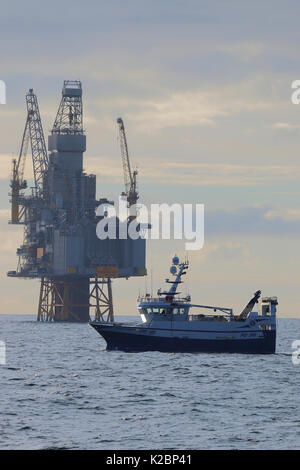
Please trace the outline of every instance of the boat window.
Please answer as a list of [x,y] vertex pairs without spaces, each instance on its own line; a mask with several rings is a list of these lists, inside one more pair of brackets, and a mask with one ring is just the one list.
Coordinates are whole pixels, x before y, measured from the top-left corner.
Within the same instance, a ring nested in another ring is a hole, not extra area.
[[173,313],[174,315],[181,314],[185,314],[185,308],[175,308],[173,309]]
[[163,308],[159,308],[151,307],[153,308],[148,308],[140,309],[140,313],[156,314],[160,314],[164,315],[167,314],[171,314],[172,312],[176,314],[180,313],[184,313],[184,309],[178,309],[178,308],[171,310],[173,309],[167,308],[169,309]]

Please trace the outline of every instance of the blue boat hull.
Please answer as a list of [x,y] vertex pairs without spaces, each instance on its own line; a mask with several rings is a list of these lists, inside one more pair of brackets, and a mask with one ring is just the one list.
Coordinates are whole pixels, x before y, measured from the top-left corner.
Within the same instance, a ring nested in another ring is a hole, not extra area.
[[264,335],[262,338],[236,339],[213,339],[215,340],[171,337],[158,336],[127,332],[125,327],[123,331],[120,327],[99,325],[91,323],[91,325],[105,340],[107,344],[107,350],[118,350],[128,352],[142,352],[149,351],[172,352],[190,352],[219,353],[234,353],[257,354],[274,354],[276,346],[276,330],[270,330],[264,331]]

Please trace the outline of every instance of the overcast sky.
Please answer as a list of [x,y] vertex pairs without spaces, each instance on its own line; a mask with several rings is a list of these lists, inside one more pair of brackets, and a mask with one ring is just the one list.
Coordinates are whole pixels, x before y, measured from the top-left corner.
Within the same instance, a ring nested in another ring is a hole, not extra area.
[[[299,232],[300,228],[300,107],[291,103],[291,82],[300,78],[299,27],[300,5],[298,1],[239,1],[195,0],[59,1],[43,2],[30,0],[22,2],[0,0],[0,78],[7,84],[7,105],[1,105],[0,189],[1,313],[36,313],[39,282],[6,279],[6,270],[15,269],[17,261],[15,251],[22,238],[22,228],[8,226],[8,188],[12,154],[18,154],[25,121],[25,92],[32,87],[37,92],[46,137],[51,128],[59,102],[63,79],[81,79],[84,91],[84,124],[87,135],[87,148],[84,165],[86,170],[97,174],[97,196],[116,199],[123,188],[123,184],[116,118],[122,116],[125,123],[132,163],[138,165],[141,202],[205,203],[205,245],[202,251],[189,253],[190,263],[189,288],[193,301],[234,307],[238,312],[258,288],[266,295],[278,295],[280,316],[300,316],[299,278],[300,270]],[[148,271],[153,270],[153,284],[156,290],[165,279],[173,253],[184,254],[184,242],[150,241],[148,245]],[[145,280],[114,281],[116,313],[134,314],[137,291],[144,289]],[[32,171],[29,159],[26,171]]]

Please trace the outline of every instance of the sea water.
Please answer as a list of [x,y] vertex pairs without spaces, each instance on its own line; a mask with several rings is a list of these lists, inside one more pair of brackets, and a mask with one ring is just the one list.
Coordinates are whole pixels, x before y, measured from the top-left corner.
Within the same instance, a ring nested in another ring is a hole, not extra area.
[[[153,352],[140,353],[106,352],[104,340],[88,324],[56,323],[38,323],[34,316],[14,315],[0,315],[0,339],[5,345],[5,364],[0,365],[0,449],[244,449],[300,449],[300,366],[292,361],[292,342],[300,339],[300,319],[278,319],[277,353],[272,355],[210,354],[176,354]],[[121,317],[122,321],[135,319]]]

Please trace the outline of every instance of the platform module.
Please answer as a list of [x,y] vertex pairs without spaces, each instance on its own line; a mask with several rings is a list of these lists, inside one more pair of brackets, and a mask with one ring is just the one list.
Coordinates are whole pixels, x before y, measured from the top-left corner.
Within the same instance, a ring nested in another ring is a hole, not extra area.
[[[32,89],[26,94],[26,120],[18,159],[13,159],[13,170],[10,184],[11,224],[20,224],[24,226],[24,237],[22,245],[17,249],[18,263],[16,269],[8,272],[8,276],[16,278],[42,279],[38,307],[38,320],[53,321],[72,321],[87,322],[94,313],[95,318],[113,321],[112,279],[146,275],[146,240],[142,237],[135,240],[129,239],[110,239],[100,240],[96,234],[96,226],[100,219],[96,214],[96,209],[100,204],[113,203],[103,196],[96,198],[96,175],[86,173],[83,169],[84,154],[86,150],[86,137],[83,125],[82,88],[80,81],[64,81],[61,100],[48,141],[48,150],[46,147],[37,98]],[[125,181],[130,183],[125,185],[128,207],[137,201],[136,176],[137,172],[131,172],[124,125],[122,120],[121,154]],[[31,151],[33,171],[33,185],[30,189],[24,177],[24,171],[29,147]],[[99,158],[99,167],[101,170],[101,158]],[[132,219],[128,218],[127,226]]]

